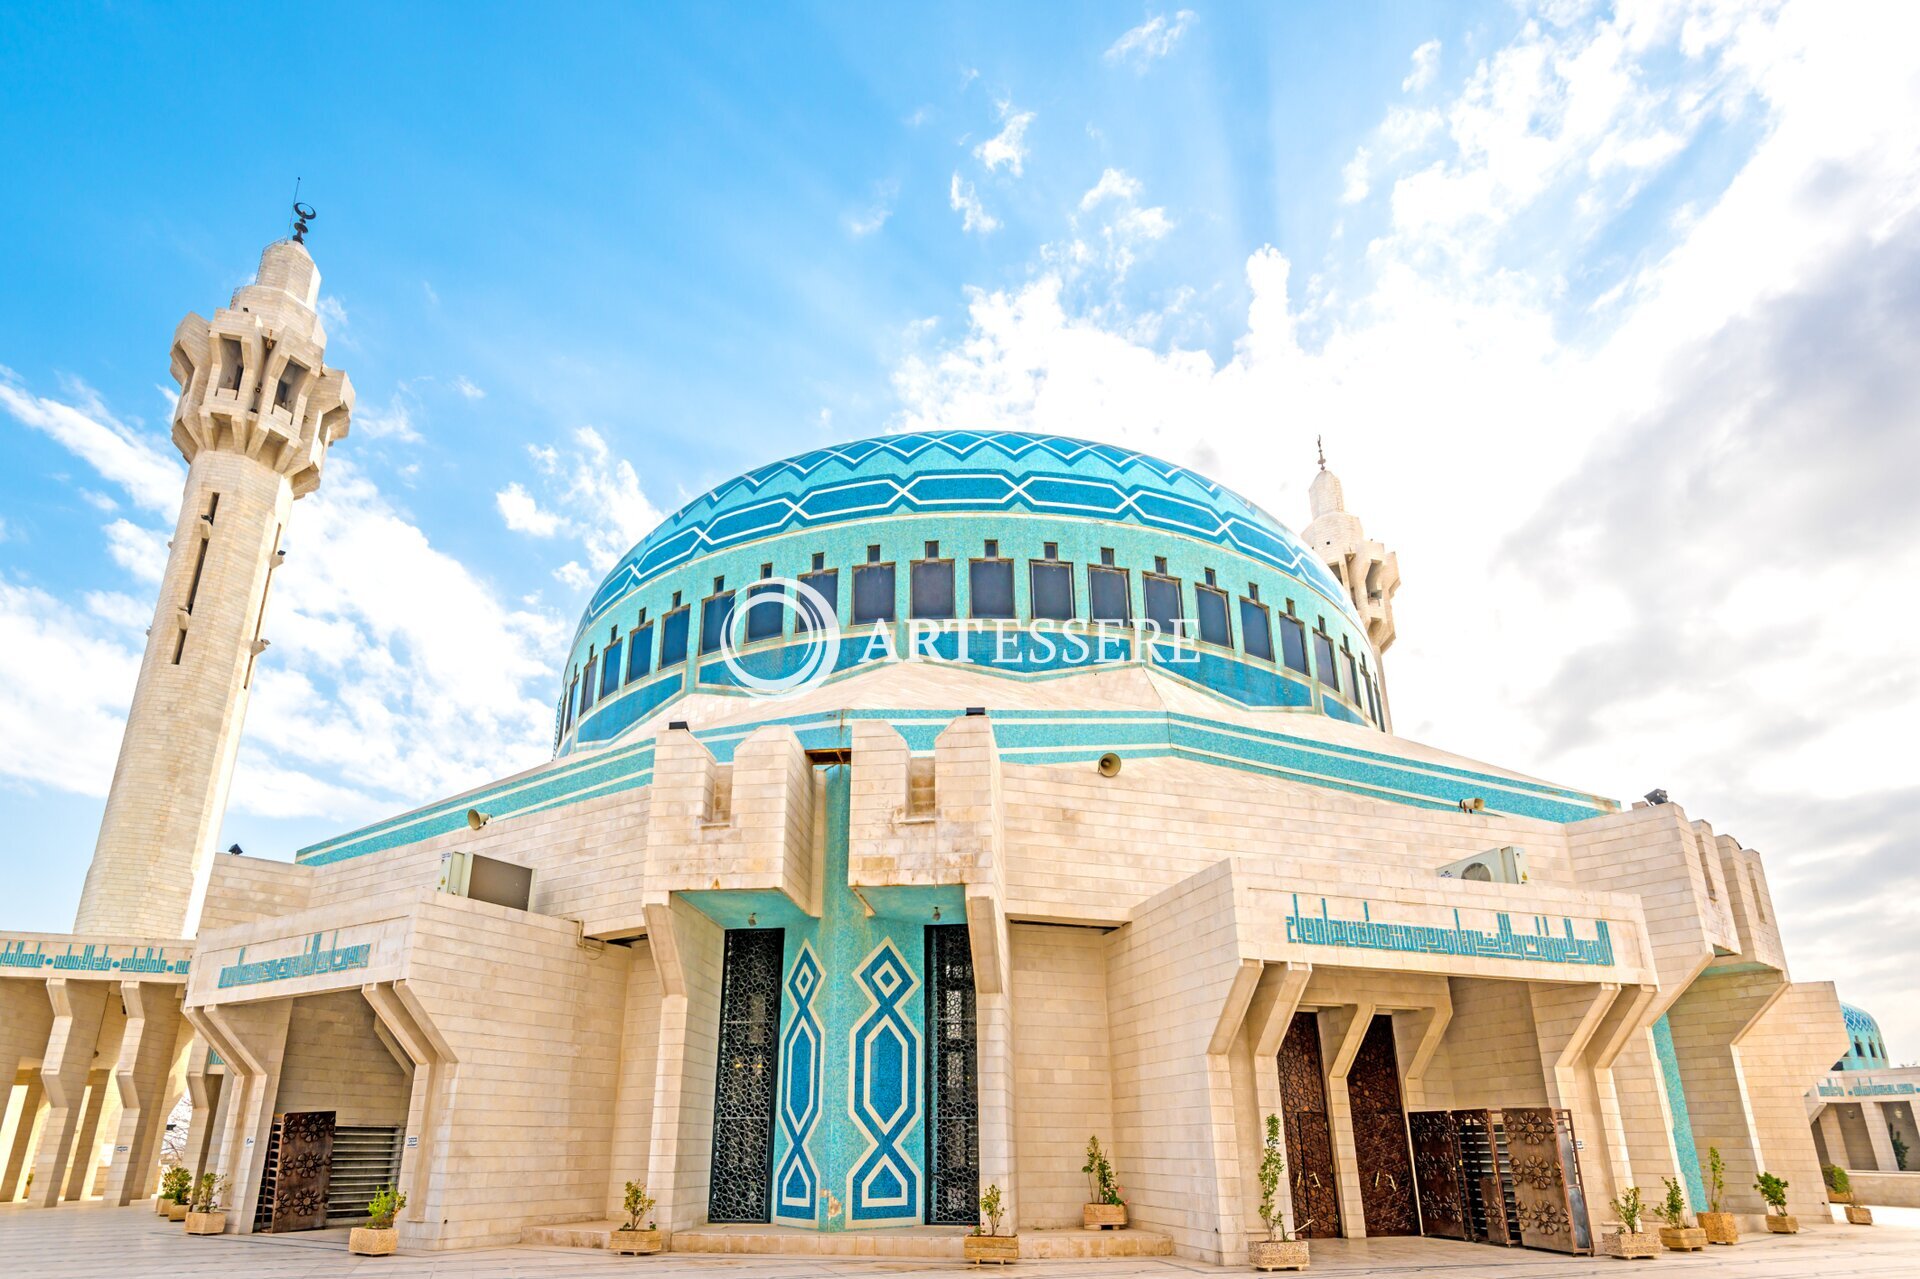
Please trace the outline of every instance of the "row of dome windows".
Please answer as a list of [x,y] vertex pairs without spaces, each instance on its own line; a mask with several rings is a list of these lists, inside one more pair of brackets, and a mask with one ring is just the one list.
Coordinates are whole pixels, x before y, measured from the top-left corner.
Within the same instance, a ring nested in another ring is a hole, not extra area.
[[[1236,607],[1210,567],[1193,587],[1193,610],[1185,611],[1183,582],[1169,573],[1166,557],[1156,557],[1153,572],[1141,572],[1142,622],[1156,625],[1160,634],[1185,636],[1216,649],[1235,650],[1233,615],[1237,610],[1241,652],[1255,659],[1317,678],[1324,688],[1351,703],[1375,725],[1381,722],[1377,678],[1343,636],[1337,646],[1322,615],[1310,631],[1289,597],[1277,619],[1252,581]],[[651,672],[679,666],[688,660],[692,610],[675,591],[668,612],[654,621],[643,607],[627,637],[613,626],[604,652],[590,646],[584,666],[572,677],[562,701],[561,737],[596,703]],[[1059,557],[1058,543],[1046,542],[1040,558],[1028,560],[1029,621],[1104,623],[1128,630],[1134,627],[1131,570],[1117,566],[1112,548],[1101,548],[1099,565],[1086,565],[1088,613],[1078,611],[1074,564]],[[970,619],[1016,622],[1015,560],[1001,555],[998,540],[986,539],[981,557],[966,561]],[[940,555],[940,542],[925,542],[923,558],[909,562],[908,617],[929,622],[956,621],[956,562]],[[883,561],[880,545],[869,545],[866,562],[852,567],[850,626],[892,623],[898,620],[897,564]],[[792,608],[755,607],[746,612],[742,642],[750,644],[782,638],[790,615],[796,637],[815,627],[814,606],[802,596]],[[699,655],[718,652],[732,620],[737,593],[716,576],[712,594],[700,602]],[[810,570],[798,576],[838,618],[840,614],[840,570],[826,567],[824,553],[814,553]],[[761,579],[745,589],[749,604],[763,593],[785,593],[770,563],[761,565]]]

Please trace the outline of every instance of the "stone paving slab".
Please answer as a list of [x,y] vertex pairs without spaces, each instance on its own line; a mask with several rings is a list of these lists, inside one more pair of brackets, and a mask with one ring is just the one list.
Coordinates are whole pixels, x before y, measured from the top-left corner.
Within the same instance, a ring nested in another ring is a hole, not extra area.
[[[0,1206],[0,1253],[8,1274],[44,1279],[205,1279],[209,1274],[247,1279],[534,1279],[646,1271],[654,1279],[871,1279],[928,1272],[977,1273],[954,1262],[830,1257],[723,1256],[679,1254],[629,1259],[594,1250],[527,1246],[366,1259],[346,1254],[343,1230],[294,1235],[191,1238],[145,1209],[74,1205],[50,1210]],[[1313,1271],[1349,1278],[1426,1276],[1455,1279],[1581,1279],[1669,1274],[1694,1279],[1853,1279],[1920,1275],[1920,1210],[1876,1209],[1875,1227],[1814,1226],[1794,1237],[1748,1236],[1739,1246],[1691,1254],[1666,1254],[1651,1264],[1580,1258],[1427,1239],[1315,1241]],[[1037,1279],[1180,1279],[1184,1276],[1244,1273],[1175,1258],[1109,1258],[1071,1261],[1022,1261],[1017,1272]]]

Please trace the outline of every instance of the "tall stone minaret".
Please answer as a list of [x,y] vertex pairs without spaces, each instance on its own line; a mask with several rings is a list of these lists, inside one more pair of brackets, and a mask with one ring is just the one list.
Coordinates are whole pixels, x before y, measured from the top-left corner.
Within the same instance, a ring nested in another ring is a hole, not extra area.
[[1323,447],[1319,451],[1319,470],[1309,490],[1312,519],[1302,534],[1310,547],[1318,553],[1345,587],[1368,631],[1368,637],[1376,653],[1383,716],[1390,728],[1391,720],[1384,667],[1384,654],[1396,638],[1392,599],[1400,584],[1397,556],[1378,542],[1367,539],[1358,517],[1345,510],[1342,482],[1327,468]]
[[323,365],[326,336],[316,312],[320,277],[303,241],[305,221],[293,237],[267,246],[254,283],[240,288],[211,321],[191,313],[177,326],[171,349],[171,373],[180,387],[171,436],[189,465],[179,516],[99,835],[76,919],[76,932],[170,938],[191,935],[197,924],[226,802],[257,659],[266,646],[262,622],[293,500],[317,489],[329,445],[347,435],[354,394],[346,374]]

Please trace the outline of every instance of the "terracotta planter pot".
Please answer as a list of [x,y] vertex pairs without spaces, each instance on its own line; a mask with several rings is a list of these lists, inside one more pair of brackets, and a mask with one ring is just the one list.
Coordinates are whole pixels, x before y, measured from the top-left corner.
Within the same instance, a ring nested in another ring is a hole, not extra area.
[[1124,1228],[1128,1222],[1127,1209],[1124,1204],[1085,1204],[1083,1208],[1083,1226],[1088,1229],[1097,1229]]
[[1305,1239],[1284,1240],[1258,1239],[1249,1244],[1249,1258],[1253,1269],[1265,1271],[1286,1270],[1305,1270],[1310,1264],[1309,1244]]
[[1658,1232],[1661,1244],[1668,1250],[1677,1251],[1703,1251],[1707,1241],[1707,1235],[1704,1229],[1696,1227],[1680,1227],[1662,1226]]
[[168,1201],[165,1210],[165,1215],[170,1222],[179,1222],[184,1221],[188,1211],[186,1204],[175,1201]]
[[1797,1218],[1789,1214],[1779,1214],[1769,1212],[1765,1218],[1768,1231],[1772,1233],[1789,1234],[1796,1234],[1798,1230]]
[[1739,1234],[1737,1222],[1733,1214],[1722,1212],[1697,1213],[1697,1218],[1706,1235],[1707,1243],[1717,1245],[1732,1245],[1738,1242]]
[[984,1263],[1011,1264],[1019,1259],[1018,1235],[999,1235],[969,1234],[963,1238],[963,1254],[966,1261],[977,1264]]
[[1630,1233],[1619,1231],[1607,1237],[1608,1254],[1618,1259],[1649,1259],[1657,1257],[1661,1249],[1659,1238],[1655,1233],[1647,1231]]
[[1849,1203],[1845,1207],[1845,1214],[1847,1222],[1854,1225],[1873,1225],[1871,1208]]
[[647,1255],[662,1252],[661,1232],[657,1229],[626,1230],[617,1228],[609,1233],[608,1250],[623,1255]]
[[349,1238],[349,1252],[356,1255],[369,1256],[386,1256],[394,1254],[397,1248],[397,1229],[390,1227],[356,1227],[351,1230]]

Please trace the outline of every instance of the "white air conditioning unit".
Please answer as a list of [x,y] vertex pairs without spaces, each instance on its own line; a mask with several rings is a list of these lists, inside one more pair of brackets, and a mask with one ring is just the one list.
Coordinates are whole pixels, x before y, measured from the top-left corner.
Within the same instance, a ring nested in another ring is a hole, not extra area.
[[532,894],[533,870],[483,855],[454,850],[442,854],[438,887],[441,892],[520,910],[528,910]]
[[1483,882],[1520,884],[1528,881],[1524,848],[1513,846],[1505,846],[1474,855],[1445,865],[1437,871],[1441,877]]

